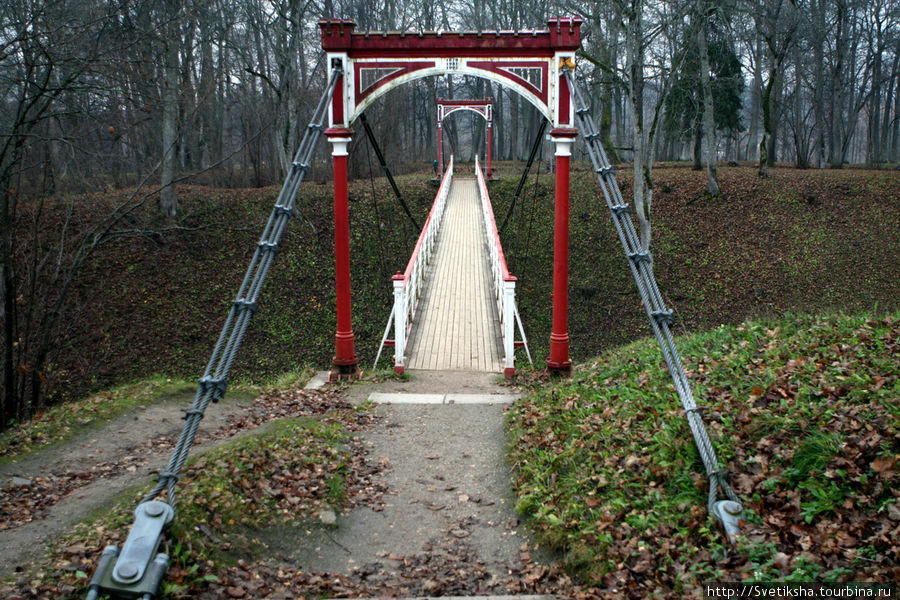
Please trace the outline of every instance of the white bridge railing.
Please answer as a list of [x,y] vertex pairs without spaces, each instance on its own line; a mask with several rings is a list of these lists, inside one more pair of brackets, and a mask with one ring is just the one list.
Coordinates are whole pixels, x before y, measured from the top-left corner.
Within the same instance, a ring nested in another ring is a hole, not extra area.
[[[481,205],[486,238],[490,258],[493,293],[500,320],[504,354],[504,375],[511,378],[514,373],[515,349],[518,345],[524,347],[529,363],[533,364],[515,298],[515,286],[517,279],[509,272],[496,224],[484,176],[481,169],[477,154],[475,160],[475,170]],[[521,342],[516,342],[515,336],[516,325],[521,338]]]
[[[444,212],[453,174],[453,156],[451,156],[432,207],[419,235],[416,245],[404,272],[393,276],[394,307],[384,332],[374,364],[376,368],[384,346],[394,345],[394,371],[402,374],[405,369],[405,352],[409,334],[417,306],[426,268],[430,262]],[[394,327],[394,339],[389,341],[388,337],[392,323]]]

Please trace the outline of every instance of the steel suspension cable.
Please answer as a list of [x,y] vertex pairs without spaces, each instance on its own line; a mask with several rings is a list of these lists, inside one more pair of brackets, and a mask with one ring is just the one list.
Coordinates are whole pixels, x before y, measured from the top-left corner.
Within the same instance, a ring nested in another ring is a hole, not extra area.
[[[627,257],[629,265],[652,328],[685,413],[691,431],[705,468],[709,484],[708,507],[710,513],[722,523],[729,538],[733,540],[738,531],[738,516],[742,510],[739,499],[728,482],[727,472],[720,466],[689,383],[671,332],[673,313],[666,307],[654,276],[652,254],[643,248],[631,218],[631,207],[623,198],[615,177],[615,170],[609,162],[600,140],[600,134],[571,69],[564,65],[563,72],[567,81],[583,138],[618,235]],[[717,502],[719,487],[729,500]]]
[[[280,239],[292,214],[299,186],[309,170],[316,143],[324,129],[328,105],[342,71],[336,67],[314,112],[274,206],[202,376],[191,408],[185,410],[185,424],[164,470],[158,474],[157,484],[141,501],[135,511],[135,520],[121,551],[114,545],[105,547],[90,584],[86,600],[95,600],[101,592],[123,597],[151,599],[156,596],[168,565],[169,557],[163,553],[157,554],[164,528],[175,516],[175,485],[192,445],[201,420],[210,402],[217,402],[227,391],[227,378],[257,305],[262,286],[278,252]],[[167,492],[166,502],[155,500],[163,491]]]
[[164,471],[160,472],[158,483],[143,500],[150,501],[167,488],[167,502],[175,507],[175,485],[188,454],[200,422],[209,403],[216,402],[226,393],[228,376],[252,317],[256,311],[260,292],[279,249],[279,242],[291,216],[299,187],[309,170],[316,144],[323,130],[329,102],[341,71],[335,70],[314,112],[285,180],[224,325],[201,378],[193,405],[185,411],[186,423]]
[[393,190],[395,195],[402,206],[405,213],[414,226],[417,233],[422,229],[414,217],[408,205],[398,187],[386,162],[385,158],[379,146],[372,130],[364,114],[360,114],[359,119],[362,124],[371,148],[375,151],[377,157],[380,165],[386,176]]
[[548,122],[546,119],[542,119],[537,135],[534,140],[526,165],[521,176],[515,192],[514,197],[503,221],[499,228],[499,233],[502,234],[509,220],[513,214],[519,197],[526,182],[534,161],[539,149],[541,148],[544,134]]

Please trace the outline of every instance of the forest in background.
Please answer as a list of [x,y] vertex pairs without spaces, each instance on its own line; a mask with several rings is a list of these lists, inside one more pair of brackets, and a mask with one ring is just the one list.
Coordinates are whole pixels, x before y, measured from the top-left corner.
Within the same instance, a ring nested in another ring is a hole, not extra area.
[[[0,6],[0,279],[3,423],[41,404],[73,286],[96,249],[124,238],[160,239],[164,234],[207,228],[180,209],[175,183],[186,181],[222,187],[256,187],[279,183],[325,84],[318,25],[321,18],[346,17],[356,21],[357,30],[496,30],[542,28],[549,16],[574,14],[584,19],[577,74],[589,96],[607,146],[616,159],[632,163],[634,200],[649,207],[654,193],[652,165],[659,160],[690,160],[697,169],[706,166],[710,196],[716,196],[717,161],[754,161],[763,177],[777,161],[801,167],[894,166],[899,159],[900,6],[887,0],[751,0],[720,3],[702,0],[591,2],[394,2],[390,1],[130,0],[11,0]],[[540,125],[537,112],[518,96],[481,78],[447,77],[424,79],[393,92],[366,112],[393,170],[420,169],[435,157],[435,98],[492,98],[494,102],[494,157],[516,163],[526,157]],[[456,117],[445,122],[448,149],[466,161],[483,146],[483,125],[474,119]],[[92,202],[86,193],[128,190],[117,202],[97,202],[95,211],[76,210],[76,203]],[[324,147],[312,177],[323,182],[331,173]],[[352,166],[357,176],[368,173],[367,153],[355,152]]]

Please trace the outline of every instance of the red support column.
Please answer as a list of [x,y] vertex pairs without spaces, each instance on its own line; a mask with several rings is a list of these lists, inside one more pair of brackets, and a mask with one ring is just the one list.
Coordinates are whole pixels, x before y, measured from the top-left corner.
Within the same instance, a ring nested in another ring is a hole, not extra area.
[[551,135],[556,147],[556,165],[554,237],[553,303],[552,326],[547,364],[549,371],[557,373],[568,373],[572,367],[569,355],[569,339],[567,327],[569,217],[569,165],[572,147],[577,131],[573,129],[558,128],[551,131]]
[[439,121],[437,131],[437,149],[438,171],[438,181],[442,180],[443,174],[442,147],[442,126]]
[[352,130],[347,128],[330,128],[324,132],[332,145],[334,181],[335,273],[337,304],[337,316],[336,349],[330,379],[334,380],[356,376],[359,372],[354,346],[354,335],[352,329],[351,304],[348,189],[347,174],[347,148],[352,136]]
[[492,153],[492,128],[491,123],[492,122],[488,121],[487,130],[487,149],[486,153],[487,163],[487,173],[486,177],[489,179],[493,178],[492,171],[491,161]]

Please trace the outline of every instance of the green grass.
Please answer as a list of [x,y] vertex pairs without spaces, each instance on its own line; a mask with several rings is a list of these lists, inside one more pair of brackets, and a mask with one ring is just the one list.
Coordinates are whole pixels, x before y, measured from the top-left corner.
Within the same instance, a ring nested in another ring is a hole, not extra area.
[[[883,467],[900,455],[896,434],[900,429],[900,368],[897,358],[900,328],[897,315],[884,318],[791,316],[779,321],[726,326],[677,340],[700,405],[708,406],[706,422],[720,462],[730,470],[745,505],[748,535],[741,549],[747,560],[737,567],[725,560],[730,553],[716,525],[706,514],[706,482],[702,464],[654,339],[643,340],[612,351],[577,369],[571,379],[536,389],[510,411],[510,456],[516,473],[517,509],[528,516],[542,542],[561,553],[568,568],[597,585],[623,573],[630,581],[659,580],[666,589],[679,591],[715,578],[747,577],[768,580],[840,579],[849,573],[868,581],[876,574],[853,566],[853,545],[867,543],[884,562],[893,550],[872,536],[896,492],[897,474]],[[804,551],[789,532],[792,525],[810,530]],[[851,537],[843,542],[850,550],[827,541],[840,526]],[[776,566],[773,557],[778,550],[792,555],[790,567]],[[796,558],[802,554],[812,557],[813,563]]]
[[[345,496],[345,480],[348,472],[349,456],[343,445],[348,435],[340,424],[308,418],[277,420],[264,433],[240,438],[203,455],[191,462],[183,484],[185,491],[179,500],[180,510],[175,535],[195,538],[201,524],[227,532],[231,527],[256,528],[263,525],[295,520],[322,506],[339,506]],[[287,481],[298,472],[317,473],[303,487],[282,493],[278,481]],[[201,556],[205,557],[216,551],[216,546],[205,543],[201,537]]]

